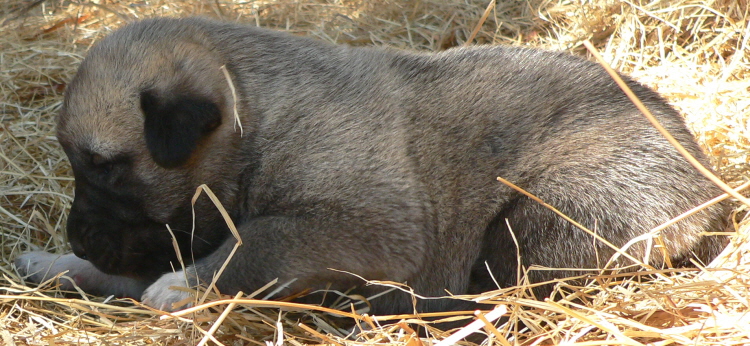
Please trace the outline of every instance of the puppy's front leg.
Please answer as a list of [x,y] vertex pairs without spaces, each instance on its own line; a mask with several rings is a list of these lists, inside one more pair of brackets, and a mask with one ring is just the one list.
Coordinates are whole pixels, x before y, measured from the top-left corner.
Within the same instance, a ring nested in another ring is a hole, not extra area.
[[[260,217],[245,223],[239,229],[243,243],[229,262],[216,284],[223,294],[234,294],[239,291],[251,292],[276,279],[282,284],[297,279],[283,293],[292,293],[307,289],[322,289],[330,282],[332,289],[346,289],[363,283],[359,278],[345,272],[356,274],[371,280],[390,280],[400,282],[409,280],[422,266],[426,251],[426,234],[413,222],[395,222],[382,218],[365,220],[342,216],[347,222],[336,222],[295,217]],[[188,293],[178,290],[170,290],[171,286],[184,287],[187,280],[184,271],[164,275],[145,291],[142,299],[145,304],[164,310],[174,310],[173,304],[188,298]],[[195,285],[198,281],[209,284],[223,265],[236,243],[235,238],[230,238],[215,252],[186,268],[188,285]]]
[[163,311],[173,311],[184,306],[175,305],[191,296],[188,292],[177,289],[173,289],[173,287],[184,287],[186,286],[193,287],[198,285],[195,275],[195,266],[188,266],[185,271],[181,270],[171,273],[167,273],[162,276],[145,290],[141,298],[143,304],[150,306]]
[[60,278],[60,289],[68,291],[74,291],[72,279],[79,288],[90,294],[105,296],[128,297],[136,298],[141,296],[143,292],[150,282],[126,277],[106,274],[100,271],[89,262],[79,258],[73,254],[61,255],[52,254],[42,251],[36,251],[23,254],[15,260],[15,265],[19,273],[31,282],[41,283],[62,273],[70,279]]

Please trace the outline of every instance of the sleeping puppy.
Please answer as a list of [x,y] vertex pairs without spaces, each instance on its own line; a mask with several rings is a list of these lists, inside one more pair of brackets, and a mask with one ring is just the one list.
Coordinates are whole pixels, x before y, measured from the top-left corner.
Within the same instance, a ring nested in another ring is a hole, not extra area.
[[[149,305],[169,311],[188,294],[168,287],[211,282],[237,242],[216,207],[205,195],[198,198],[192,215],[191,198],[200,184],[208,184],[232,218],[243,242],[216,283],[222,293],[250,292],[277,278],[283,283],[296,279],[281,294],[328,287],[341,290],[364,285],[360,278],[408,283],[418,295],[433,297],[481,292],[515,284],[517,267],[602,268],[615,251],[537,203],[495,180],[499,176],[515,183],[618,246],[718,194],[720,190],[693,169],[645,119],[599,65],[566,54],[500,46],[460,48],[428,55],[389,49],[339,46],[259,28],[198,18],[160,19],[140,20],[117,31],[92,48],[67,90],[56,135],[71,162],[76,181],[75,198],[68,218],[67,233],[74,255],[57,256],[38,252],[23,254],[15,265],[35,283],[62,272],[91,293],[139,296]],[[702,232],[723,231],[726,209],[714,205],[659,233],[671,262],[644,240],[627,249],[635,258],[650,258],[651,265],[686,264],[692,257],[707,262],[723,248],[725,237],[701,237]],[[627,83],[671,133],[700,161],[707,162],[677,112],[653,91],[631,80]],[[419,299],[415,307],[409,294],[392,292],[372,301],[372,314],[458,309],[462,303],[451,299]],[[560,271],[531,271],[529,279],[536,283],[576,273]],[[173,244],[174,238],[188,267],[182,272]],[[621,255],[615,265],[625,266],[634,263]],[[366,294],[383,288],[370,286],[361,289]]]

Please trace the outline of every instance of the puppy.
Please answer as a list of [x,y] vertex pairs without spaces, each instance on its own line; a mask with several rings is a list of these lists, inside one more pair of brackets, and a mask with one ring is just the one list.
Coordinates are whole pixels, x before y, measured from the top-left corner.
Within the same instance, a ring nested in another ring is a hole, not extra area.
[[[339,46],[253,27],[198,18],[160,19],[140,20],[117,31],[92,48],[66,92],[56,134],[71,163],[76,180],[75,197],[68,219],[67,233],[74,255],[58,256],[35,252],[23,255],[15,263],[35,283],[65,271],[84,291],[140,297],[151,306],[167,310],[187,295],[170,287],[210,282],[237,243],[214,204],[204,196],[197,199],[192,213],[191,198],[199,184],[208,184],[232,218],[243,242],[216,283],[222,293],[251,292],[276,278],[291,283],[282,293],[329,287],[341,290],[364,284],[359,277],[406,283],[422,296],[475,293],[516,284],[517,267],[601,268],[616,252],[541,205],[495,180],[499,176],[515,183],[618,246],[722,192],[698,173],[646,120],[599,65],[566,54],[502,46],[460,48],[430,55],[386,49]],[[672,264],[683,265],[694,257],[707,262],[723,248],[725,237],[701,237],[702,232],[723,231],[726,209],[721,205],[710,207],[659,233]],[[628,85],[661,122],[701,163],[707,161],[676,111],[652,90],[626,78]],[[392,292],[373,301],[371,314],[458,309],[463,303],[450,299],[413,300],[403,292]],[[664,255],[641,240],[626,251],[638,258],[649,257],[652,265],[665,265]],[[531,271],[530,280],[536,283],[572,274],[559,271]],[[179,270],[173,237],[188,268]],[[633,264],[621,255],[616,265]],[[109,274],[109,285],[99,280]]]

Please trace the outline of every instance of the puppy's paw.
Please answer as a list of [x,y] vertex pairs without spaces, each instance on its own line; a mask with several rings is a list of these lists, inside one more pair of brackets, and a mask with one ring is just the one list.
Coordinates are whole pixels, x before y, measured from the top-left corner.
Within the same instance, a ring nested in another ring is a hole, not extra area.
[[[53,254],[42,251],[35,251],[23,254],[15,260],[15,265],[19,273],[27,280],[34,283],[40,283],[64,273],[69,279],[60,280],[61,289],[66,290],[73,290],[74,286],[70,279],[76,280],[81,279],[80,274],[85,271],[88,267],[93,267],[87,262],[78,258],[74,254],[62,255]],[[79,287],[81,282],[76,282]]]
[[188,307],[192,305],[191,301],[186,303],[192,295],[188,291],[186,277],[184,270],[171,273],[167,273],[162,276],[145,290],[142,297],[142,303],[156,309],[169,312]]
[[15,260],[15,265],[19,273],[31,282],[40,283],[55,277],[60,274],[64,274],[59,281],[60,289],[67,291],[74,291],[76,286],[90,294],[108,296],[113,295],[119,297],[139,297],[148,285],[146,281],[103,273],[88,261],[79,258],[73,254],[58,255],[40,251],[24,253]]

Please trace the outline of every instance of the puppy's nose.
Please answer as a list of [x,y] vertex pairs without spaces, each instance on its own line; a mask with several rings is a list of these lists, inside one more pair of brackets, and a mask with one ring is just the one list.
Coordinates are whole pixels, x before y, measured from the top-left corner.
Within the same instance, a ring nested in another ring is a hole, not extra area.
[[75,243],[71,243],[71,246],[74,254],[81,259],[86,260],[87,260],[87,256],[85,251],[83,247],[79,244]]

